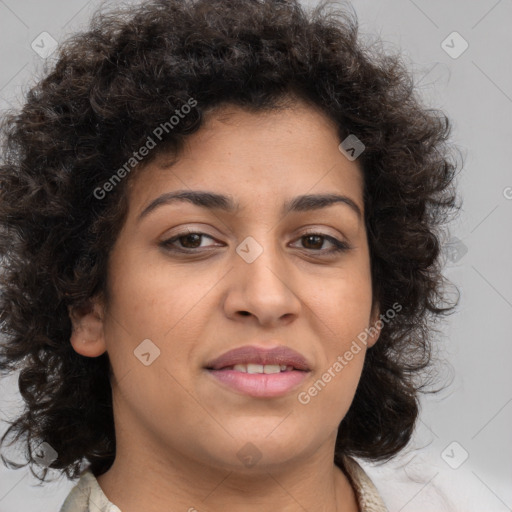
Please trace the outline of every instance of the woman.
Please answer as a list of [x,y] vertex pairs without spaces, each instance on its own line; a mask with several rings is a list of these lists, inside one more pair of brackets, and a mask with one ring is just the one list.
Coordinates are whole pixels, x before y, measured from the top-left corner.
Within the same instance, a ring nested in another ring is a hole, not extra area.
[[443,304],[440,256],[441,225],[457,207],[453,183],[456,167],[448,152],[449,123],[444,114],[426,109],[415,95],[411,77],[398,57],[373,52],[358,43],[356,19],[321,7],[306,13],[296,1],[263,0],[155,0],[121,11],[96,14],[89,30],[64,42],[54,68],[30,91],[22,111],[4,119],[1,176],[2,331],[5,339],[0,361],[3,372],[21,370],[19,384],[27,408],[1,439],[4,444],[12,433],[27,443],[29,465],[57,469],[78,480],[60,512],[189,510],[386,511],[380,494],[354,457],[373,461],[390,459],[408,444],[418,415],[418,398],[430,360],[433,321],[456,306]]

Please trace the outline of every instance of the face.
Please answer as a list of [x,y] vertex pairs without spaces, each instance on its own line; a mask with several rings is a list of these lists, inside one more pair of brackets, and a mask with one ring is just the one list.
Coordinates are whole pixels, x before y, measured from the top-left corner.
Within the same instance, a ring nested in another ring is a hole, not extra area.
[[[351,350],[358,335],[377,319],[378,311],[373,310],[369,252],[363,217],[363,178],[357,161],[349,161],[339,150],[336,126],[323,114],[304,104],[274,113],[251,113],[231,106],[211,115],[201,130],[189,137],[183,152],[173,164],[162,156],[143,168],[130,183],[128,216],[110,256],[108,280],[109,304],[97,300],[92,311],[81,316],[72,313],[74,329],[71,341],[76,351],[92,358],[107,351],[111,362],[116,436],[129,446],[130,439],[154,456],[243,471],[245,454],[260,456],[259,466],[294,464],[323,452],[332,454],[337,429],[351,404],[361,373],[366,347],[359,342],[359,351]],[[206,368],[211,361],[231,350],[247,345],[265,350],[283,346],[298,352],[308,364],[309,371],[292,370],[295,376],[239,374],[227,379]],[[220,202],[196,204],[193,200],[165,200],[164,194],[198,191],[222,195],[239,207],[231,211]],[[343,195],[343,200],[332,202],[310,200],[293,201],[301,195]],[[367,347],[375,343],[378,335],[367,338]]]

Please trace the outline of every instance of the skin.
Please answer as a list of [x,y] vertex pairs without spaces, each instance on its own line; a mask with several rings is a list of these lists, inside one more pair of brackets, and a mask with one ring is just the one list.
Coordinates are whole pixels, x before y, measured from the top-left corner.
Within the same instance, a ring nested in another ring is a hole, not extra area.
[[[378,319],[378,306],[373,307],[369,252],[364,222],[347,204],[339,203],[314,211],[280,214],[282,203],[300,194],[335,193],[349,196],[364,213],[362,174],[357,161],[350,161],[337,149],[340,142],[335,124],[315,108],[298,101],[292,108],[271,113],[251,113],[234,106],[225,106],[208,116],[206,125],[189,137],[179,158],[169,166],[169,156],[153,160],[129,182],[129,213],[110,256],[108,279],[109,301],[96,297],[89,312],[69,311],[73,323],[72,346],[81,355],[94,358],[107,351],[111,362],[117,453],[112,467],[97,479],[104,492],[123,512],[242,510],[246,512],[269,510],[294,511],[357,512],[356,498],[346,475],[332,462],[337,429],[352,402],[361,373],[366,349],[361,350],[307,405],[299,403],[298,393],[309,388],[348,349],[355,338]],[[256,398],[224,388],[202,367],[225,351],[248,344],[271,348],[281,343],[302,353],[312,364],[312,371],[299,388],[279,398]],[[210,210],[182,201],[160,206],[138,221],[137,217],[151,201],[163,193],[182,189],[211,191],[230,195],[241,204],[238,213]],[[188,229],[207,233],[200,241],[184,238],[173,243],[176,248],[192,247],[200,255],[173,253],[158,244]],[[234,250],[249,235],[263,247],[263,253],[250,265]],[[147,338],[159,348],[161,355],[146,367],[133,352]],[[326,239],[304,238],[306,228],[350,244],[350,251],[327,254],[334,246]],[[250,442],[262,457],[253,467],[246,467],[236,454]],[[379,334],[368,338],[368,348],[377,341]]]

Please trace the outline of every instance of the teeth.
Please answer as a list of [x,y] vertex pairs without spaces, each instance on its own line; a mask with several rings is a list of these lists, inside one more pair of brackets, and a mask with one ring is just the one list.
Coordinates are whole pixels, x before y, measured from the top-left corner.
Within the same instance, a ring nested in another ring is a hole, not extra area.
[[246,368],[247,373],[252,373],[250,374],[259,373],[264,373],[264,370],[265,366],[264,365],[256,364],[247,364],[247,370]]
[[264,365],[263,368],[263,373],[267,374],[274,373],[278,373],[281,371],[280,366],[281,365]]
[[292,366],[272,364],[266,365],[256,364],[251,363],[247,364],[239,364],[232,366],[233,370],[252,374],[259,373],[271,374],[293,369]]

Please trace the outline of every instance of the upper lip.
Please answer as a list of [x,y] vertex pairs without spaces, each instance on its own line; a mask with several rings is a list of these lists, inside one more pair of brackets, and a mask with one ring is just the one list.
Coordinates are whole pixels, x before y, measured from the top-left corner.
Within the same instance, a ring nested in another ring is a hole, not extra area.
[[225,367],[232,366],[238,364],[246,364],[251,363],[265,365],[271,364],[292,366],[296,369],[306,371],[310,371],[310,365],[304,356],[291,348],[281,345],[271,349],[262,348],[254,345],[247,345],[229,351],[210,361],[205,367],[208,369],[219,370]]

